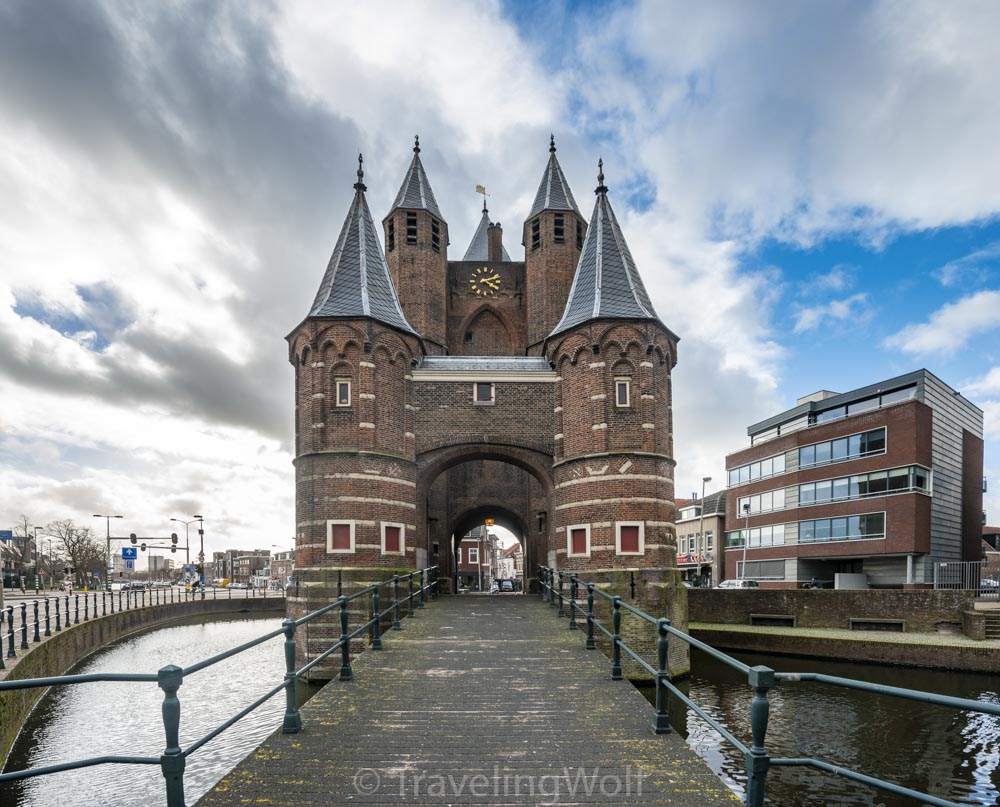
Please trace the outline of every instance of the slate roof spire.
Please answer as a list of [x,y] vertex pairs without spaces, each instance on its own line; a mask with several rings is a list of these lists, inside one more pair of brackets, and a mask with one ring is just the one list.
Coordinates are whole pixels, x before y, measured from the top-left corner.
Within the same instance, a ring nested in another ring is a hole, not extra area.
[[425,209],[439,219],[443,219],[419,156],[421,150],[419,142],[419,135],[416,135],[413,150],[414,155],[389,213],[401,208],[408,209]]
[[544,210],[565,210],[572,211],[583,218],[577,206],[566,179],[556,156],[556,147],[554,141],[554,135],[550,135],[549,159],[528,218],[533,218]]
[[603,169],[603,160],[600,160],[595,206],[563,315],[549,337],[590,320],[603,319],[646,320],[659,322],[608,198]]
[[335,317],[342,318],[367,317],[403,331],[417,335],[404,316],[391,280],[379,237],[366,200],[362,157],[359,153],[358,162],[357,181],[353,186],[356,192],[317,294],[309,313],[309,317]]
[[[488,212],[485,195],[484,197],[482,215],[480,222],[467,250],[461,260],[466,261],[489,261],[489,241],[488,234],[491,221]],[[505,247],[501,245],[502,253],[502,261],[510,261],[511,259]]]

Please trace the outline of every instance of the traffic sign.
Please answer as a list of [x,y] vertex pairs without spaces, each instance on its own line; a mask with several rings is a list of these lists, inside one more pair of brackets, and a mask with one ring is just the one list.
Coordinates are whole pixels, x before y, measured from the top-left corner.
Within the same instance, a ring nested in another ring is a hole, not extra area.
[[13,530],[0,530],[0,541],[13,541]]
[[135,566],[135,559],[125,559],[124,562],[124,568],[130,571],[134,570]]
[[[134,561],[138,555],[138,547],[122,547],[122,556],[123,560],[130,560]],[[131,566],[126,568],[132,568]]]
[[92,574],[93,577],[97,578],[101,577],[100,576],[99,572],[95,571],[93,571]]

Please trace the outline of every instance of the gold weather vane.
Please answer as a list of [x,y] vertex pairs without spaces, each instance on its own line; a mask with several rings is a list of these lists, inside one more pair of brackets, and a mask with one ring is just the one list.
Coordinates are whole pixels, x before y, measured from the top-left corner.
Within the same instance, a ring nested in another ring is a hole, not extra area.
[[484,185],[478,184],[476,186],[476,192],[483,195],[483,210],[485,211],[487,210],[486,203],[486,197],[489,196]]

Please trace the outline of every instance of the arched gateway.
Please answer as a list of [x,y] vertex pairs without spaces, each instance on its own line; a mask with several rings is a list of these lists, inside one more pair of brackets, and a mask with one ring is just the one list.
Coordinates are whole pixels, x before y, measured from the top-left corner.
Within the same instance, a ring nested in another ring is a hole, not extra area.
[[[502,243],[502,229],[484,209],[480,225],[462,261],[448,261],[449,234],[421,162],[418,142],[398,196],[383,222],[384,250],[367,204],[360,161],[355,196],[309,315],[288,337],[296,388],[296,594],[288,600],[292,616],[312,609],[336,594],[404,570],[438,563],[445,587],[452,571],[452,540],[490,514],[522,536],[529,589],[540,563],[582,573],[653,613],[669,613],[675,624],[686,626],[686,596],[676,574],[671,389],[678,339],[656,316],[607,196],[601,171],[589,225],[578,209],[551,143],[549,158],[531,211],[523,226],[524,262],[512,261]],[[686,671],[686,653],[679,647],[671,650],[672,671]],[[301,632],[298,652],[313,655],[308,632]]]

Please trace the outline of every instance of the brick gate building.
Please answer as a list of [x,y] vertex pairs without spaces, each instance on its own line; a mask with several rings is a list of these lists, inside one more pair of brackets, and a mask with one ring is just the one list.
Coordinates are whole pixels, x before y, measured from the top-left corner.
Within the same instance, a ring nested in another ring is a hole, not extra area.
[[[481,223],[461,260],[449,260],[450,233],[421,161],[418,141],[398,194],[378,233],[367,204],[360,160],[354,198],[308,317],[287,337],[295,374],[296,560],[297,594],[288,601],[293,615],[326,601],[337,588],[368,584],[393,572],[437,563],[445,590],[456,578],[454,542],[487,517],[516,534],[524,547],[527,584],[532,589],[539,563],[586,573],[658,614],[669,604],[674,622],[686,625],[686,597],[676,578],[671,387],[678,338],[657,318],[610,204],[602,170],[589,224],[577,206],[552,144],[535,200],[521,231],[525,260],[513,261],[503,243],[502,225],[491,221],[484,203]],[[316,629],[300,642],[300,654],[312,654],[324,637]],[[686,670],[686,652],[680,646],[671,652],[674,670]]]

